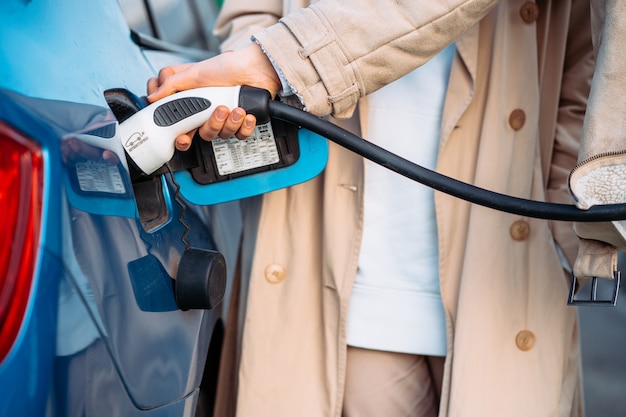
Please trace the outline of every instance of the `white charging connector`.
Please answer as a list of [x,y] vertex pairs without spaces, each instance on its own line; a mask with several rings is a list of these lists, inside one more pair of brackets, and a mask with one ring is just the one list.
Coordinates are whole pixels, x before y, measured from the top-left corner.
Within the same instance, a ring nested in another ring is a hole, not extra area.
[[159,169],[173,157],[175,150],[175,138],[180,135],[199,127],[208,120],[217,106],[224,105],[232,109],[239,106],[240,85],[232,87],[206,87],[183,91],[173,94],[147,106],[131,116],[119,125],[119,135],[123,146],[127,154],[144,173],[150,174]]

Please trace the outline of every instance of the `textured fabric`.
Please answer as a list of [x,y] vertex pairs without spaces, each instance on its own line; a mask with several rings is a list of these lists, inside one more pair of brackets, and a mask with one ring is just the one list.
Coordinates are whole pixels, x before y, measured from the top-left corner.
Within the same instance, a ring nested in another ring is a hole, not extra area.
[[602,241],[589,239],[582,239],[579,248],[579,252],[573,269],[574,275],[578,280],[583,280],[595,277],[610,279],[614,279],[614,273],[617,269],[618,256],[614,246],[607,244]]
[[[414,2],[407,1],[403,2],[371,0],[327,0],[316,2],[309,8],[299,10],[282,19],[280,24],[255,34],[256,38],[274,59],[305,104],[308,111],[320,115],[332,114],[339,117],[347,117],[351,115],[359,98],[366,95],[399,78],[425,62],[467,30],[496,4],[497,0],[453,0],[445,2],[421,2],[417,8]],[[366,13],[366,24],[355,25],[357,13]],[[380,33],[386,36],[372,36],[371,33]]]

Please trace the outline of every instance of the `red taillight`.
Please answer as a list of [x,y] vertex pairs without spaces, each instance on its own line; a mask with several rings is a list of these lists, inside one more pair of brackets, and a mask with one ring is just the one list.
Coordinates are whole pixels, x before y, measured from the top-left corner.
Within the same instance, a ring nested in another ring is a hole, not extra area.
[[4,359],[15,341],[24,317],[34,273],[41,224],[43,171],[43,160],[40,148],[32,141],[1,122],[0,123],[0,362]]

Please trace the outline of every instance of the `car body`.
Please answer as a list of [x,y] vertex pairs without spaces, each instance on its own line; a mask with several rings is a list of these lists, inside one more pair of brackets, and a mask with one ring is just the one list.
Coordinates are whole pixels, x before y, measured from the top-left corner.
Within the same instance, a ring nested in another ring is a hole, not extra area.
[[[205,206],[189,204],[178,196],[176,184],[166,172],[149,180],[145,189],[134,184],[126,157],[119,151],[113,161],[104,161],[100,145],[114,140],[107,129],[117,124],[122,113],[135,111],[145,104],[146,82],[164,65],[177,64],[211,55],[211,51],[173,46],[165,51],[169,45],[131,31],[117,0],[85,1],[4,0],[0,5],[0,146],[0,213],[4,220],[0,233],[0,392],[0,416],[193,416],[200,402],[210,416],[211,391],[202,398],[200,386],[215,386],[223,322],[224,303],[200,309],[181,309],[175,293],[177,268],[189,248],[210,255],[221,254],[231,274],[240,234],[239,206],[235,202]],[[201,273],[212,269],[213,264],[200,266]]]

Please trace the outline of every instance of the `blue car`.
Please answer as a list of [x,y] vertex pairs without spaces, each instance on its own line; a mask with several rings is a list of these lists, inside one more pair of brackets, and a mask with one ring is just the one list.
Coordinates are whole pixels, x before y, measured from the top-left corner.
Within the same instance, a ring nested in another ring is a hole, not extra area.
[[[209,57],[215,49],[209,41],[197,48],[171,44],[129,28],[129,15],[148,27],[159,23],[157,11],[145,9],[149,3],[139,3],[137,16],[121,8],[116,0],[2,0],[0,10],[0,218],[0,416],[182,416],[211,415],[223,329],[224,314],[241,228],[237,202],[206,205],[191,204],[180,192],[175,176],[168,169],[151,176],[141,175],[114,145],[116,126],[145,106],[146,83],[161,67]],[[171,13],[167,18],[170,26],[183,14]],[[210,24],[210,20],[192,11],[188,14]]]

